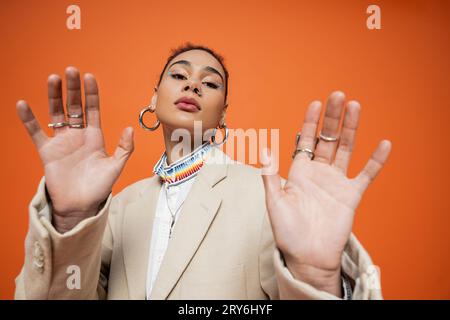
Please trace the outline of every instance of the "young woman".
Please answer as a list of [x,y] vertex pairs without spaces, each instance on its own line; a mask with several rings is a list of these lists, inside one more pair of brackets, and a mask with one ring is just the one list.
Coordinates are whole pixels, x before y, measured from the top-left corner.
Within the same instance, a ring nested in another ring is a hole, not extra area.
[[[334,92],[328,99],[323,123],[318,131],[322,103],[314,100],[308,108],[287,180],[283,180],[272,169],[277,160],[267,151],[261,153],[263,170],[232,161],[216,146],[220,144],[213,130],[211,140],[206,133],[215,128],[228,130],[225,121],[227,107],[228,73],[221,56],[206,47],[187,44],[174,50],[163,69],[149,106],[139,116],[140,125],[151,132],[159,128],[165,140],[165,151],[154,168],[155,175],[132,184],[113,197],[111,191],[133,150],[133,127],[126,128],[113,155],[106,154],[100,122],[98,86],[92,74],[84,74],[85,102],[82,107],[79,71],[73,67],[66,68],[67,108],[63,108],[61,79],[55,74],[48,78],[50,114],[54,137],[47,137],[24,100],[17,102],[18,114],[36,146],[44,166],[45,174],[29,207],[30,224],[26,242],[25,262],[16,284],[16,299],[264,299],[382,299],[378,275],[368,254],[351,232],[355,211],[365,190],[381,169],[390,151],[390,142],[385,140],[380,143],[365,167],[355,179],[346,176],[358,124],[360,107],[357,101],[346,102],[343,92]],[[205,139],[172,139],[175,131],[181,129],[194,134],[194,123],[201,123]],[[147,111],[156,115],[157,121],[151,124],[143,118]]]

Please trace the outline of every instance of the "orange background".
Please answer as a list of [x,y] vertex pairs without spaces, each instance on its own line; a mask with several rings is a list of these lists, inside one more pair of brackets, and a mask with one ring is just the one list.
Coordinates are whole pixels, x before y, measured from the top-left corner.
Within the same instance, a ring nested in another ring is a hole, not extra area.
[[[171,48],[187,41],[208,45],[224,55],[231,75],[227,124],[234,128],[280,128],[281,174],[287,176],[295,134],[299,131],[307,104],[314,99],[324,100],[335,89],[343,90],[349,98],[360,100],[363,110],[355,150],[349,173],[352,177],[361,169],[381,138],[393,141],[393,152],[385,168],[366,194],[357,213],[354,230],[381,271],[383,293],[386,299],[450,299],[450,252],[448,182],[450,177],[448,133],[449,105],[450,1],[254,1],[20,1],[2,0],[0,6],[1,131],[3,150],[1,159],[0,276],[0,299],[13,298],[14,280],[22,265],[28,220],[28,206],[43,173],[39,158],[16,113],[15,104],[18,99],[26,99],[48,135],[47,77],[51,72],[62,75],[66,66],[75,65],[82,73],[93,72],[99,81],[103,125],[108,152],[113,152],[123,128],[132,124],[135,129],[135,152],[113,190],[115,194],[127,185],[150,175],[155,162],[163,151],[161,132],[149,133],[138,127],[138,112],[149,103],[152,91]],[[366,9],[371,3],[381,6],[382,30],[368,30]],[[81,30],[68,30],[66,9],[71,3],[81,6]]]

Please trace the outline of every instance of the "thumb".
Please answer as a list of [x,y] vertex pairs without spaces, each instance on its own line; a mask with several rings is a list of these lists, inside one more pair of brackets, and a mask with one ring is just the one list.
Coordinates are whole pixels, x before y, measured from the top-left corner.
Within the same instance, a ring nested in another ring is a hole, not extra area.
[[133,136],[134,131],[132,127],[128,127],[123,130],[123,131],[118,145],[114,153],[113,158],[117,161],[122,162],[122,166],[125,162],[130,156],[134,149],[134,145]]
[[271,156],[271,152],[265,147],[260,154],[260,158],[262,166],[262,172],[261,172],[266,194],[266,198],[269,203],[281,195],[282,190],[281,185],[281,179],[278,173],[278,163],[276,158]]

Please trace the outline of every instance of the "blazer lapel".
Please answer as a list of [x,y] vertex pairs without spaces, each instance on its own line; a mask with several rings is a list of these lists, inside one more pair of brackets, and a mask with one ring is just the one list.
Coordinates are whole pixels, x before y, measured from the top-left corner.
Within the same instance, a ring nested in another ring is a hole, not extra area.
[[130,299],[137,300],[145,299],[146,293],[146,278],[151,238],[154,216],[161,186],[158,176],[153,176],[141,191],[137,200],[128,204],[125,209],[123,227],[123,237],[122,241],[123,249],[124,261]]
[[204,167],[200,171],[185,201],[179,217],[172,232],[172,237],[169,241],[168,247],[157,276],[150,298],[154,300],[166,299],[176,284],[200,245],[217,213],[222,200],[221,194],[214,191],[214,186],[220,181],[226,177],[227,171],[227,166],[225,162],[228,157],[218,149],[213,148],[211,157],[205,163]]

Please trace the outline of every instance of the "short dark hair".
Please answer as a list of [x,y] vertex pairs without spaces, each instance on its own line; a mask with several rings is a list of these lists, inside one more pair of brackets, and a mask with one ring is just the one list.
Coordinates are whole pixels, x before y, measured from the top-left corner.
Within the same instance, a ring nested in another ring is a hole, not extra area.
[[167,60],[165,65],[161,73],[159,78],[158,85],[159,86],[165,71],[170,61],[172,61],[175,57],[184,52],[192,50],[202,50],[207,52],[216,58],[221,65],[224,71],[225,75],[225,99],[226,101],[228,90],[228,84],[229,74],[227,69],[224,63],[224,57],[212,49],[206,46],[200,45],[196,45],[189,42],[181,45],[171,50],[171,53]]

